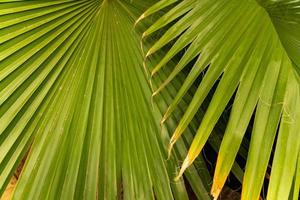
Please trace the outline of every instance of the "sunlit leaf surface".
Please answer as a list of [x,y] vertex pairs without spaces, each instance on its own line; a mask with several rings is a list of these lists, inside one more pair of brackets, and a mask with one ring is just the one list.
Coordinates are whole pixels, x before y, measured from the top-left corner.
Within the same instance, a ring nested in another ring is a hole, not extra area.
[[[140,36],[134,28],[134,23],[137,18],[152,2],[137,1],[95,0],[86,0],[30,1],[13,0],[0,2],[0,190],[2,194],[23,157],[28,155],[12,199],[65,199],[188,199],[188,194],[183,180],[174,183],[173,179],[178,170],[179,161],[183,160],[192,137],[192,128],[187,133],[187,137],[181,141],[176,152],[167,160],[167,141],[172,130],[182,112],[178,112],[166,126],[160,127],[159,122],[161,115],[181,84],[182,78],[171,84],[168,91],[164,92],[159,100],[151,104],[151,92],[148,74],[143,65],[143,57],[140,45]],[[208,186],[211,180],[201,158],[186,174],[186,179],[198,199],[209,199]],[[162,72],[161,79],[166,76]],[[154,81],[153,86],[160,83]],[[181,110],[186,109],[184,103]]]
[[[171,68],[171,71],[160,85],[154,89],[154,96],[164,91],[166,86],[176,79],[179,73],[192,63],[189,73],[167,110],[162,120],[163,123],[177,110],[179,103],[200,76],[201,81],[189,105],[177,126],[170,141],[170,150],[182,135],[211,91],[215,88],[215,92],[206,111],[191,145],[178,177],[180,177],[187,167],[192,164],[202,150],[224,110],[232,98],[234,98],[230,116],[219,153],[211,193],[217,199],[229,174],[253,114],[255,115],[247,161],[243,182],[242,199],[253,200],[259,199],[260,194],[273,147],[276,145],[267,199],[288,199],[291,194],[297,199],[299,188],[299,175],[296,169],[300,147],[299,116],[300,107],[299,103],[300,33],[300,0],[231,0],[227,1],[219,0],[162,0],[147,10],[136,23],[150,16],[158,20],[147,28],[143,34],[144,39],[160,30],[159,36],[146,53],[146,59],[152,60],[157,51],[164,47],[169,51],[160,58],[160,62],[152,67],[151,74],[154,81],[164,68]],[[175,67],[170,67],[169,63],[171,59],[179,55],[180,59]],[[164,8],[168,12],[161,17],[159,11]]]

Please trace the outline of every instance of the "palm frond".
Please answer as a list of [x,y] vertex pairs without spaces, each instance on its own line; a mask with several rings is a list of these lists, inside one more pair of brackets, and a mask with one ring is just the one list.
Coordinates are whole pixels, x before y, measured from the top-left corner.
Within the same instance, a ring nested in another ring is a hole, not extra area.
[[[169,139],[169,131],[173,129],[178,117],[174,117],[160,130],[158,121],[161,117],[160,111],[164,110],[181,84],[180,80],[174,83],[171,90],[163,92],[159,102],[151,107],[151,91],[147,75],[143,68],[143,56],[139,44],[140,38],[133,28],[136,18],[146,6],[145,2],[80,0],[61,0],[57,1],[3,1],[0,5],[0,143],[0,194],[2,193],[23,157],[28,154],[23,170],[14,193],[13,199],[147,199],[189,199],[183,178],[180,182],[173,182],[173,177],[178,172],[177,165],[184,157],[192,137],[192,127],[187,133],[176,153],[167,161],[167,150],[165,146]],[[201,158],[186,174],[186,179],[199,199],[210,199],[207,191],[210,177]],[[165,77],[164,72],[160,76]]]
[[[164,115],[162,123],[166,121],[176,109],[189,89],[195,84],[196,80],[204,70],[205,74],[177,127],[170,141],[170,149],[182,135],[203,103],[208,94],[217,83],[217,88],[201,122],[178,177],[182,175],[185,170],[198,156],[231,98],[235,96],[230,116],[220,149],[211,192],[214,197],[218,197],[234,162],[246,130],[254,113],[255,117],[245,172],[243,180],[242,199],[258,199],[260,194],[279,124],[280,125],[273,164],[268,195],[268,199],[288,199],[292,185],[293,179],[297,179],[296,174],[296,168],[300,145],[299,140],[294,139],[300,137],[298,127],[300,123],[298,115],[299,109],[299,73],[300,31],[300,1],[296,0],[285,1],[251,0],[240,1],[202,0],[181,1],[171,4],[166,0],[158,3],[169,5],[169,11],[155,22],[143,34],[144,38],[158,31],[164,31],[160,38],[152,45],[145,56],[151,60],[157,51],[170,44],[169,50],[153,68],[150,74],[155,78],[174,57],[184,51],[183,55],[175,67],[169,67],[171,71],[162,83],[154,91],[153,95],[163,92],[166,86],[176,79],[177,75],[192,61],[196,60],[177,94]],[[157,4],[150,8],[142,17],[151,14],[155,16],[162,8]]]

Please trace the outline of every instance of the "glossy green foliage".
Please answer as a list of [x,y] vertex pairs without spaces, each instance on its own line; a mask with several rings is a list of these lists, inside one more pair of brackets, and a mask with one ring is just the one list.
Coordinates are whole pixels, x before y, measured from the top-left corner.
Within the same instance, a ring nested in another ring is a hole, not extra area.
[[[140,45],[140,35],[134,30],[134,23],[137,18],[152,2],[137,1],[95,0],[21,1],[21,0],[0,2],[0,194],[2,194],[23,157],[28,154],[25,164],[13,196],[15,200],[50,199],[163,199],[188,199],[188,194],[183,178],[178,182],[172,181],[178,170],[179,161],[183,160],[192,139],[193,128],[189,127],[186,137],[180,141],[175,154],[167,161],[167,143],[171,132],[175,127],[183,111],[179,112],[163,127],[158,126],[161,115],[171,101],[182,82],[182,75],[151,105],[151,89],[148,82],[149,78],[143,66],[143,57]],[[185,179],[199,199],[209,199],[208,186],[211,180],[202,158],[199,158],[197,163],[188,170]],[[187,104],[181,104],[180,109],[185,110]],[[159,80],[151,84],[154,86],[160,84]],[[166,72],[160,75],[163,81]],[[158,62],[153,60],[153,64]]]
[[[154,80],[174,57],[180,56],[180,60],[154,92],[154,96],[164,91],[166,86],[176,80],[179,73],[194,60],[193,65],[183,83],[162,119],[163,124],[178,108],[179,104],[201,74],[205,73],[189,105],[177,126],[170,141],[170,150],[182,135],[188,126],[214,86],[217,86],[215,91],[191,145],[178,177],[182,175],[185,170],[197,158],[210,136],[222,113],[232,98],[234,98],[230,116],[220,149],[211,192],[214,197],[218,197],[230,172],[252,116],[255,116],[247,162],[243,179],[242,199],[255,200],[259,198],[265,175],[270,159],[273,146],[276,144],[267,199],[273,200],[277,199],[284,200],[290,197],[297,199],[299,192],[299,174],[296,170],[300,148],[300,134],[299,130],[300,120],[299,89],[300,27],[300,0],[263,0],[259,1],[251,0],[231,0],[227,1],[219,0],[194,0],[178,1],[162,0],[147,11],[140,17],[139,21],[148,16],[156,16],[157,21],[146,29],[142,36],[146,37],[158,31],[163,31],[146,53],[146,58],[151,60],[159,49],[165,47],[169,50],[152,69],[151,74]],[[161,17],[159,11],[165,6],[168,12]]]

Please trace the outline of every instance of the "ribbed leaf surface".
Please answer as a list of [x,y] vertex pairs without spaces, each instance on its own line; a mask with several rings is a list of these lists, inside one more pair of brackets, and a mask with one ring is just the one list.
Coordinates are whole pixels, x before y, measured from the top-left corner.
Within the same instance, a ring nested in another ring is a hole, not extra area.
[[[133,28],[135,19],[151,2],[110,1],[90,0],[60,0],[58,1],[1,1],[0,9],[0,188],[2,193],[23,157],[27,155],[26,162],[14,193],[13,199],[158,199],[188,199],[188,194],[183,181],[174,183],[173,178],[177,171],[178,162],[186,155],[188,145],[191,141],[193,128],[189,128],[186,139],[179,141],[180,145],[175,154],[167,161],[166,143],[169,139],[169,133],[173,128],[182,112],[178,112],[166,126],[159,127],[160,112],[164,110],[181,84],[182,78],[173,83],[155,104],[151,105],[151,91],[147,75],[143,67],[143,57],[139,42],[140,38]],[[210,177],[204,166],[205,164],[201,159],[186,174],[186,179],[199,199],[210,199],[207,191]],[[162,72],[161,79],[167,76]],[[153,86],[160,83],[154,81]],[[187,105],[182,105],[182,111]]]
[[[300,175],[296,173],[297,158],[300,150],[299,137],[299,101],[300,15],[300,0],[277,1],[265,0],[256,1],[252,0],[239,1],[235,0],[224,1],[220,0],[198,0],[176,1],[162,0],[144,13],[139,20],[151,15],[159,19],[144,32],[144,37],[155,33],[159,30],[164,31],[147,52],[146,56],[150,61],[157,51],[165,47],[170,49],[153,68],[151,72],[153,79],[160,74],[161,70],[167,66],[173,57],[183,54],[175,67],[171,67],[171,71],[160,86],[155,89],[153,96],[163,91],[191,61],[195,61],[189,73],[174,99],[167,109],[161,122],[165,122],[176,110],[182,99],[195,82],[205,72],[203,77],[189,105],[179,123],[170,141],[170,149],[183,134],[211,90],[217,86],[214,94],[198,129],[178,177],[182,175],[184,171],[198,156],[231,98],[235,95],[230,117],[220,149],[211,192],[214,197],[218,197],[230,171],[242,142],[246,130],[255,111],[255,120],[252,131],[251,140],[243,182],[242,199],[252,200],[259,199],[260,194],[279,124],[280,124],[267,199],[288,199],[292,186],[293,179],[298,180]],[[160,17],[161,5],[169,6],[166,14]],[[299,190],[299,186],[296,182],[295,195]]]

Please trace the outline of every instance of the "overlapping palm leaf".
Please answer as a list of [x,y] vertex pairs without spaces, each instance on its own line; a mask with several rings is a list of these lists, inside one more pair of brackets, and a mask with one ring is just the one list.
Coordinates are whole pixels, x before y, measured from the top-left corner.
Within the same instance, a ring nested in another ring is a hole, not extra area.
[[[181,137],[211,90],[217,85],[216,89],[191,145],[178,177],[180,177],[186,169],[198,156],[231,98],[234,98],[230,116],[219,153],[211,192],[214,197],[218,197],[222,188],[231,169],[252,116],[255,115],[246,167],[243,181],[242,198],[251,200],[259,198],[266,172],[270,159],[273,145],[276,146],[273,161],[267,199],[297,199],[299,194],[299,173],[296,169],[299,164],[300,136],[299,128],[300,124],[300,90],[299,86],[300,30],[300,0],[259,0],[231,0],[227,1],[219,0],[162,0],[143,13],[137,22],[151,15],[158,19],[143,34],[144,38],[155,33],[159,30],[164,32],[153,44],[146,54],[146,58],[151,61],[157,51],[165,47],[169,49],[157,65],[153,66],[151,73],[154,81],[164,68],[172,68],[162,84],[155,88],[154,96],[164,91],[166,86],[176,79],[177,75],[192,62],[193,65],[183,83],[162,119],[162,124],[175,112],[183,98],[192,85],[197,84],[195,80],[205,73],[189,105],[179,123],[170,141],[170,150],[177,140]],[[169,66],[170,60],[184,52],[175,67]],[[161,9],[169,11],[161,16]]]
[[[185,139],[181,140],[174,156],[167,160],[166,146],[170,134],[184,111],[177,112],[161,131],[159,126],[160,112],[165,110],[184,79],[180,78],[168,86],[168,90],[162,92],[158,103],[152,106],[150,101],[151,93],[147,75],[143,67],[143,56],[139,45],[140,38],[133,28],[133,24],[137,16],[153,2],[135,1],[64,0],[54,1],[7,1],[0,3],[0,188],[2,193],[22,159],[27,155],[26,162],[14,193],[13,199],[173,199],[189,199],[183,180],[174,183],[173,178],[177,172],[178,161],[183,160],[191,141],[193,128],[189,127]],[[199,199],[209,199],[208,188],[210,177],[201,158],[186,172],[186,179]],[[180,104],[181,110],[185,110],[187,104]],[[160,80],[164,79],[166,72],[160,74]],[[158,85],[159,81],[152,84]]]

